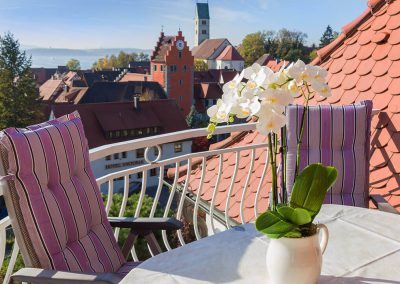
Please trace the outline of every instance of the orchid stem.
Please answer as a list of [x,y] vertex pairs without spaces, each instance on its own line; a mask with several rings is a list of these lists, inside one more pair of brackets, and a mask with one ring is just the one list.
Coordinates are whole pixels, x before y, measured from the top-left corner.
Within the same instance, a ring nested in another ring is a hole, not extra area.
[[271,196],[271,211],[276,211],[277,201],[277,185],[276,166],[276,151],[273,151],[272,136],[271,132],[268,135],[268,148],[271,166],[272,181]]
[[300,134],[298,138],[297,148],[296,159],[295,169],[294,182],[296,178],[297,178],[299,170],[300,160],[300,149],[303,137],[305,125],[306,118],[310,96],[311,93],[310,92],[308,84],[306,83],[305,85],[307,89],[307,96],[303,93],[305,99],[304,108],[303,112],[302,117],[300,128]]

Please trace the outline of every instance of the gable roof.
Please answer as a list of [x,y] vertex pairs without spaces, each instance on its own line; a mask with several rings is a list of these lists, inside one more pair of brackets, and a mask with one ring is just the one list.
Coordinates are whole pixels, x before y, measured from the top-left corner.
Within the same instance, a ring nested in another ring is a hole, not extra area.
[[400,93],[400,0],[389,1],[376,0],[368,2],[368,8],[354,21],[343,27],[341,35],[329,45],[318,51],[318,57],[312,62],[326,68],[329,72],[328,83],[332,90],[332,97],[325,100],[318,98],[314,98],[314,103],[347,104],[367,99],[373,100],[373,108],[382,111],[373,117],[371,133],[370,186],[371,193],[382,194],[393,205],[400,209]]
[[154,96],[154,99],[163,99],[167,97],[164,90],[158,82],[148,81],[131,81],[127,82],[95,82],[91,88],[85,93],[79,103],[92,103],[113,102],[132,101],[132,97],[135,95],[149,94]]
[[227,46],[225,48],[217,58],[216,60],[227,61],[244,61],[243,57],[240,55],[236,48],[231,45]]
[[107,139],[104,132],[108,131],[154,127],[160,127],[160,134],[184,130],[188,128],[184,117],[175,100],[171,99],[146,101],[139,103],[139,109],[135,110],[132,102],[103,103],[93,104],[55,104],[50,107],[55,117],[59,117],[74,111],[78,111],[82,119],[86,136],[88,140],[89,146],[91,148],[113,143],[120,142],[133,139],[130,137],[111,139]]
[[193,47],[192,52],[194,58],[203,59],[209,59],[214,53],[227,39],[225,38],[221,38],[217,39],[207,39],[203,41],[200,45]]
[[55,99],[55,96],[53,98],[53,95],[56,95],[62,88],[64,84],[63,81],[64,80],[58,79],[60,80],[49,79],[43,84],[39,87],[39,94],[42,99],[46,101],[50,100]]
[[260,66],[264,66],[271,60],[273,60],[273,57],[269,54],[266,53],[261,56],[261,57],[257,59],[255,63],[259,64]]
[[208,82],[225,83],[232,80],[239,72],[233,69],[209,69],[205,71],[195,71],[194,74],[194,82],[197,83],[204,83]]
[[[310,105],[323,104],[349,104],[367,99],[372,99],[374,108],[382,111],[373,117],[371,128],[370,194],[381,194],[391,204],[400,211],[400,0],[395,0],[387,4],[385,0],[368,1],[368,9],[355,20],[349,24],[343,27],[343,32],[336,40],[326,47],[318,51],[318,57],[312,62],[327,69],[328,73],[328,83],[332,90],[332,97],[326,99],[312,94]],[[230,203],[229,216],[235,220],[239,221],[240,205],[240,200],[243,190],[244,182],[250,160],[248,151],[241,154],[239,169]],[[255,161],[250,183],[245,200],[244,216],[246,222],[254,219],[254,208],[255,192],[260,180],[264,158]],[[224,167],[222,171],[221,183],[217,196],[215,205],[218,210],[225,211],[226,190],[229,185],[235,163],[234,153],[224,156]],[[202,199],[210,203],[218,168],[218,157],[213,157],[207,160],[207,169],[203,188]],[[228,147],[248,145],[252,143],[261,143],[265,141],[265,137],[256,132],[236,134],[214,146],[224,148],[228,146],[220,143],[229,143]],[[201,174],[201,168],[195,165],[192,171],[189,185],[192,191],[196,192]],[[258,206],[265,206],[257,210],[262,213],[268,204],[267,190],[261,192],[257,202]],[[267,171],[266,177],[262,184],[263,188],[271,188],[270,171]],[[266,150],[259,150],[255,157],[266,155]],[[302,97],[298,97],[296,103],[303,104]],[[180,181],[183,182],[185,177],[181,177]]]
[[165,57],[171,46],[174,39],[174,36],[165,36],[163,31],[161,33],[156,46],[151,57],[151,61],[154,62],[160,62],[164,63],[165,61]]
[[223,92],[220,84],[215,82],[210,82],[212,83],[195,83],[194,90],[195,88],[194,94],[196,99],[218,99],[222,97]]
[[209,12],[209,8],[208,3],[196,3],[196,17],[200,19],[210,19]]
[[93,86],[95,82],[103,82],[107,81],[108,82],[112,82],[121,74],[121,70],[97,70],[93,71],[87,71],[82,73],[83,81],[85,81],[88,88]]

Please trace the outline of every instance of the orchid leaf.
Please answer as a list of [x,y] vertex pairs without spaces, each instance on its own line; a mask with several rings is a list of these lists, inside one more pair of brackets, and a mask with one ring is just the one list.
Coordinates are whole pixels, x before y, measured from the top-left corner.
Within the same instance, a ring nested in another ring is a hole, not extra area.
[[333,167],[326,167],[321,164],[311,164],[304,169],[296,178],[293,188],[290,203],[290,207],[295,208],[301,208],[306,210],[310,213],[312,221],[321,209],[326,193],[336,180],[337,176],[337,170]]
[[298,226],[306,224],[311,222],[312,221],[310,213],[306,210],[302,208],[294,208],[286,206],[282,206],[277,208],[277,210],[280,215],[285,219]]
[[283,236],[297,227],[297,226],[288,222],[277,212],[270,211],[268,210],[259,216],[256,220],[255,224],[257,230],[267,235],[271,238],[279,238]]

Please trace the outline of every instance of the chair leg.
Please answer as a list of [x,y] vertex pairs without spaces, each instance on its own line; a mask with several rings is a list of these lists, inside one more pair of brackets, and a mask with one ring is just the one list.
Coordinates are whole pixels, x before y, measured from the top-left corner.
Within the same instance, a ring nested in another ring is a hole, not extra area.
[[133,229],[131,229],[128,236],[123,245],[122,249],[122,253],[125,259],[127,259],[132,248],[134,244],[138,237],[137,231],[136,233]]
[[149,247],[151,250],[153,255],[156,255],[161,253],[162,252],[161,247],[160,247],[158,242],[153,232],[149,232],[148,234],[144,235],[144,236],[148,243]]

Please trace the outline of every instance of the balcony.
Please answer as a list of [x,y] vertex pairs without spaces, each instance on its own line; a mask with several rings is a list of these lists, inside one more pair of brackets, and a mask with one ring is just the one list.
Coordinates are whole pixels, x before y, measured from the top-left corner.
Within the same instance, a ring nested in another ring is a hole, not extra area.
[[[120,217],[132,212],[133,217],[165,217],[172,216],[185,221],[185,228],[172,234],[162,230],[159,239],[166,251],[187,243],[225,230],[239,224],[248,223],[265,210],[268,202],[265,193],[269,190],[263,190],[267,185],[268,159],[265,142],[256,143],[256,141],[243,146],[237,145],[222,145],[220,141],[209,151],[185,154],[175,153],[170,157],[164,157],[165,145],[208,135],[205,129],[193,129],[102,146],[89,151],[92,165],[99,161],[106,161],[106,157],[119,153],[130,153],[144,148],[144,163],[127,163],[124,169],[113,168],[111,173],[97,177],[97,182],[103,193],[107,214]],[[0,263],[6,271],[3,283],[8,283],[17,260],[19,249],[13,239],[9,217],[5,217],[0,222]],[[217,127],[215,135],[227,134],[236,137],[244,132],[255,130],[255,123]],[[134,248],[130,253],[134,261],[143,260],[143,255],[153,256],[151,249],[144,253]],[[134,194],[138,197],[135,207],[127,199]],[[120,237],[121,231],[117,228],[114,232],[116,238]],[[141,177],[139,182],[132,182],[132,177]],[[151,208],[144,208],[151,200]],[[152,177],[150,173],[158,173]]]

